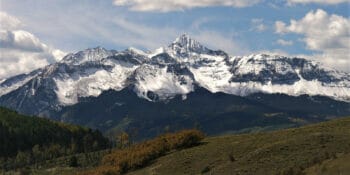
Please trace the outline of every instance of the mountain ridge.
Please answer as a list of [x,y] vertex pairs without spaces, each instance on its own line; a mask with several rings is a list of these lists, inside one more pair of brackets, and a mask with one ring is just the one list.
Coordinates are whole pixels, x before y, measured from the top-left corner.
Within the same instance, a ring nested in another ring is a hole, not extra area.
[[143,98],[151,102],[168,101],[179,95],[185,100],[187,95],[195,90],[196,86],[202,87],[213,93],[221,92],[230,95],[235,95],[244,97],[255,93],[278,94],[284,94],[292,96],[308,95],[313,96],[326,96],[338,101],[350,102],[350,74],[323,67],[312,61],[300,58],[291,58],[283,56],[262,54],[254,54],[246,56],[231,56],[220,50],[210,50],[184,33],[168,46],[159,48],[152,52],[145,52],[132,47],[122,51],[108,50],[101,47],[91,48],[67,55],[60,61],[34,71],[9,78],[0,83],[0,105],[28,114],[41,115],[46,115],[48,111],[60,111],[63,107],[80,103],[79,99],[87,97],[97,97],[107,90],[119,91],[131,86],[138,97]]
[[[273,93],[283,93],[296,96],[304,94],[315,95],[323,95],[331,97],[338,100],[350,101],[350,81],[349,74],[340,72],[322,67],[311,61],[299,58],[290,58],[276,55],[272,56],[264,54],[259,54],[240,57],[238,56],[230,56],[226,53],[220,50],[216,51],[208,49],[195,40],[184,34],[179,37],[167,47],[158,49],[154,52],[148,53],[132,48],[123,51],[107,50],[101,47],[92,48],[72,54],[68,54],[60,61],[42,68],[44,77],[45,75],[53,77],[56,87],[53,86],[59,99],[59,105],[69,105],[77,103],[76,98],[68,96],[95,96],[108,89],[120,90],[132,72],[136,73],[141,79],[150,78],[150,81],[169,81],[155,87],[140,81],[135,83],[140,97],[147,98],[144,94],[150,91],[158,91],[160,96],[167,94],[186,94],[192,91],[191,84],[197,83],[213,92],[221,91],[230,94],[245,96],[256,92]],[[92,85],[92,87],[87,89],[79,90],[78,84],[74,86],[76,92],[61,91],[60,85],[64,82],[62,86],[68,86],[72,85],[72,81],[81,79],[90,76],[103,76],[100,78],[109,78],[104,83],[120,84],[118,87],[111,85],[108,87],[103,87],[99,90],[91,81],[85,85]],[[17,78],[23,80],[14,85],[6,83],[6,81],[16,79],[16,76],[6,80],[0,84],[0,96],[7,94],[24,85],[30,80],[38,76],[33,72],[40,72],[36,70],[26,75],[19,75],[27,79]],[[175,70],[169,70],[169,65],[174,65],[181,68],[185,68],[189,70],[193,76],[168,73]],[[304,89],[305,84],[317,87],[310,91]],[[151,75],[163,76],[161,80]],[[150,76],[140,73],[142,72],[148,72]],[[60,75],[54,75],[55,70]],[[290,85],[280,87],[279,85]],[[67,102],[70,97],[71,102]],[[87,94],[83,91],[89,91]]]
[[196,126],[211,135],[236,132],[253,132],[257,130],[271,130],[298,126],[310,123],[314,123],[338,117],[350,115],[350,74],[322,67],[314,62],[300,58],[290,58],[282,56],[272,56],[264,54],[256,54],[245,56],[231,56],[220,50],[215,51],[207,48],[186,35],[182,35],[169,45],[151,52],[145,52],[132,47],[122,51],[109,50],[99,47],[87,49],[73,54],[69,54],[60,61],[29,73],[9,78],[0,84],[0,105],[28,115],[34,115],[85,126],[100,130],[108,135],[137,128],[140,134],[137,139],[143,139],[158,135],[166,128],[170,128],[175,131]]

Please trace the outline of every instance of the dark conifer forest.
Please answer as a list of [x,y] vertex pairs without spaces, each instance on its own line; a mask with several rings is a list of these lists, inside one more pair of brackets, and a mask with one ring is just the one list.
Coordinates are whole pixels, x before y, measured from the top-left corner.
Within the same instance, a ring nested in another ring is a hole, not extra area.
[[83,127],[58,122],[43,118],[26,116],[20,114],[14,111],[4,108],[0,108],[0,154],[2,167],[5,169],[19,167],[26,165],[29,165],[66,155],[69,155],[79,153],[85,153],[108,148],[109,144],[109,140],[102,135],[99,131]]

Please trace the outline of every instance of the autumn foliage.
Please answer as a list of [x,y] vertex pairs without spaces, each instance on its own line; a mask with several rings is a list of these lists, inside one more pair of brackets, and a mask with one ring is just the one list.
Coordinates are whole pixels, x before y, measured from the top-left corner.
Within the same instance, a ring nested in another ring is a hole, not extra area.
[[109,154],[104,157],[102,161],[101,165],[94,170],[89,172],[85,172],[84,174],[90,174],[94,175],[105,174],[122,174],[130,170],[140,168],[146,165],[151,161],[165,154],[170,151],[175,150],[191,147],[199,144],[204,137],[203,133],[197,130],[184,130],[179,132],[170,134],[165,134],[157,137],[151,140],[136,144],[124,149],[116,150]]

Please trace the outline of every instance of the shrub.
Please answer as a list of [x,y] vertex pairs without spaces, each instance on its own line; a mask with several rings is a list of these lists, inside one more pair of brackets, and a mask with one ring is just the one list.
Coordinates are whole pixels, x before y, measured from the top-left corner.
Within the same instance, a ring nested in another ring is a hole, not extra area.
[[117,172],[119,174],[125,173],[130,170],[139,168],[143,167],[153,160],[163,155],[172,150],[176,150],[191,147],[199,144],[204,137],[203,133],[197,130],[185,130],[175,133],[168,133],[157,137],[151,140],[147,141],[137,144],[131,146],[124,149],[115,150],[113,151],[102,159],[102,165],[96,169],[96,171],[83,174],[112,174]]

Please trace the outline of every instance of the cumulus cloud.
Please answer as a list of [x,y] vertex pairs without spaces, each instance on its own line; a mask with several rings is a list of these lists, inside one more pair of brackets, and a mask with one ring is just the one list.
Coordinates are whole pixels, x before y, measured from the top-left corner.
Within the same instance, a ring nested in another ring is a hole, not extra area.
[[172,0],[114,0],[114,5],[119,6],[126,6],[135,11],[156,11],[163,12],[176,11],[194,8],[196,8],[214,6],[226,6],[240,8],[244,7],[251,6],[259,2],[261,0],[248,0],[250,1],[244,0],[206,0],[202,1],[194,0],[176,0],[178,1]]
[[4,12],[0,12],[0,22],[1,26],[0,31],[0,79],[5,78],[18,74],[28,72],[34,69],[42,67],[50,63],[57,61],[63,57],[65,53],[57,49],[55,49],[43,43],[35,36],[29,32],[20,29],[23,25],[20,20]]
[[323,4],[332,5],[348,2],[350,2],[350,0],[288,0],[288,2],[287,0],[288,4],[299,4],[297,3],[301,4],[314,3]]
[[278,44],[284,46],[289,46],[293,45],[293,41],[289,41],[281,39],[279,39],[275,42]]
[[275,24],[275,31],[280,34],[293,33],[302,35],[303,37],[302,41],[306,44],[307,49],[318,52],[323,53],[318,55],[321,61],[334,64],[334,66],[338,66],[346,69],[346,71],[350,71],[350,19],[338,15],[332,14],[331,15],[324,11],[320,9],[307,13],[303,18],[298,20],[292,19],[289,25],[281,21],[277,21]]

